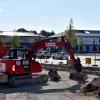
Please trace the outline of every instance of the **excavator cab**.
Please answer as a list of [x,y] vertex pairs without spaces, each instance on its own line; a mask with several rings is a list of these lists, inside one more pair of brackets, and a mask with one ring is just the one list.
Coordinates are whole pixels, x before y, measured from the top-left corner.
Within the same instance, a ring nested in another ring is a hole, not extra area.
[[6,55],[2,58],[15,59],[28,59],[28,53],[25,49],[19,48],[13,48],[9,49],[6,53]]
[[20,48],[13,48],[9,49],[6,53],[6,55],[2,58],[4,59],[6,59],[13,60],[11,59],[15,60],[13,59],[18,60],[22,61],[25,72],[26,71],[30,70],[29,69],[29,65],[28,52],[26,49]]

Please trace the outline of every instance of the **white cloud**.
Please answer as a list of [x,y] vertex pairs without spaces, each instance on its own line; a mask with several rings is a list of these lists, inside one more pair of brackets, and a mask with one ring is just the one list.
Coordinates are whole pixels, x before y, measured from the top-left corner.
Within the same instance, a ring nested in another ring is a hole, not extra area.
[[2,12],[3,11],[0,7],[0,12]]

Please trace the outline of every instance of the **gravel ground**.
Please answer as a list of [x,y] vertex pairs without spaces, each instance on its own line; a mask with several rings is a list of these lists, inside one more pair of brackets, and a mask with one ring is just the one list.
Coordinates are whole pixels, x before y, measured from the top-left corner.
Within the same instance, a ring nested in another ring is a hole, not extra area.
[[[83,100],[100,100],[100,98],[98,98],[94,96],[84,96],[83,94],[79,93],[80,88],[86,83],[84,82],[80,82],[72,80],[69,79],[69,74],[68,72],[60,71],[58,72],[61,77],[61,81],[57,82],[48,81],[48,83],[46,84],[28,84],[22,85],[16,88],[10,88],[5,85],[0,85],[0,100],[53,100],[51,99],[56,100],[80,100],[78,99]],[[94,77],[97,77],[93,75],[89,75],[89,77],[87,81],[87,82],[91,81]],[[43,71],[43,73],[47,73],[47,71]]]

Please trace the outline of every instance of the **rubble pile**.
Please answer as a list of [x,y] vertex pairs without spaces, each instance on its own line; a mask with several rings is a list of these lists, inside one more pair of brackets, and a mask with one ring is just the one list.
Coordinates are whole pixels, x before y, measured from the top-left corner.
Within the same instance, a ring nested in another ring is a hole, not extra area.
[[[46,70],[50,70],[51,68],[54,68],[61,71],[66,71],[67,70],[68,71],[71,68],[67,65],[66,64],[59,64],[59,65],[55,65],[55,64],[42,64],[42,68],[46,69]],[[68,69],[68,70],[67,70]]]
[[94,78],[91,82],[84,86],[81,91],[82,92],[86,95],[96,95],[100,97],[100,77],[96,78]]
[[[47,70],[51,69],[52,67],[57,69],[61,71],[68,71],[68,72],[73,69],[73,65],[61,64],[57,65],[53,64],[42,64],[42,67]],[[90,74],[92,74],[100,76],[100,67],[83,67],[83,73]]]
[[100,76],[100,67],[83,67],[84,74],[85,73],[90,74],[94,74]]

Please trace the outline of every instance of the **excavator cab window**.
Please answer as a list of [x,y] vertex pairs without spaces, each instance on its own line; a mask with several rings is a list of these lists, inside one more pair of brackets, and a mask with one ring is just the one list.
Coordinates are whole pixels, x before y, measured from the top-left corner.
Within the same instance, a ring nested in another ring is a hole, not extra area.
[[7,59],[5,58],[10,59],[17,59],[17,50],[15,49],[11,49],[7,51],[5,56],[2,58]]
[[26,50],[22,49],[11,49],[6,53],[6,57],[4,58],[15,59],[24,59],[22,60],[28,59],[28,54]]
[[17,59],[17,50],[15,49],[11,50],[10,53],[9,58],[13,59]]

